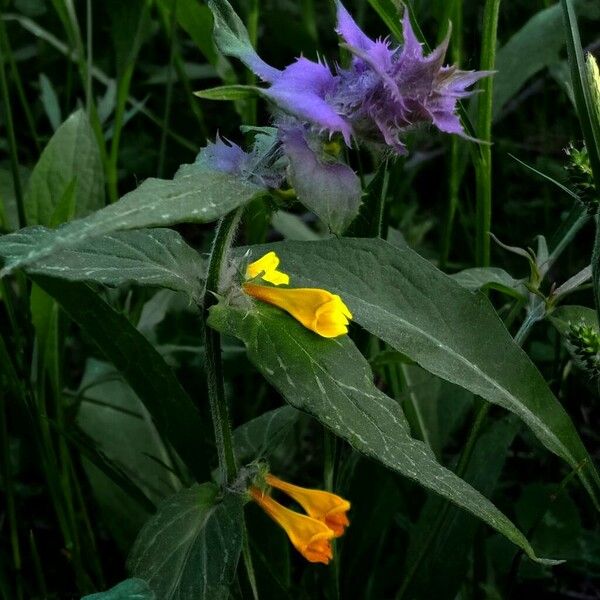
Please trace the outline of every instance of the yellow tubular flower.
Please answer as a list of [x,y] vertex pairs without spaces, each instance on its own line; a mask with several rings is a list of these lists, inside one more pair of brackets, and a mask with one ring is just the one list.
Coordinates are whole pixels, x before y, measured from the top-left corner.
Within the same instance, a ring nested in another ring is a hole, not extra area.
[[289,284],[289,275],[277,270],[280,260],[276,253],[271,251],[256,261],[251,263],[247,266],[245,275],[246,279],[253,279],[260,276],[261,279],[274,285]]
[[332,338],[348,333],[348,323],[352,316],[349,310],[340,297],[325,290],[314,288],[306,288],[284,289],[259,285],[247,282],[243,286],[245,292],[256,299],[272,304],[284,310],[309,329],[326,338]]
[[265,481],[272,487],[281,490],[295,500],[307,513],[311,517],[325,523],[334,533],[335,537],[340,537],[349,523],[346,513],[350,508],[350,502],[332,493],[325,491],[300,487],[286,482],[270,474],[266,474]]
[[328,564],[333,556],[331,540],[334,536],[334,532],[322,522],[291,510],[283,506],[257,488],[251,487],[249,491],[252,497],[271,518],[284,529],[293,545],[308,561]]

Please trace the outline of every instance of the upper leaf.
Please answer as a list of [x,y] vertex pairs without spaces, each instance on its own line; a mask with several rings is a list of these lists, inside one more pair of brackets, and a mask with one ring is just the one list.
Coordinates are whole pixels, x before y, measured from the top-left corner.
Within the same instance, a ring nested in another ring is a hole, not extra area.
[[395,247],[381,240],[345,238],[312,243],[286,242],[251,248],[251,261],[271,250],[275,250],[294,287],[322,287],[341,296],[352,312],[356,322],[431,372],[515,413],[530,427],[542,443],[576,469],[592,498],[597,502],[600,485],[598,474],[572,422],[524,351],[516,344],[486,298],[466,290],[408,247]]
[[539,560],[524,536],[491,502],[453,473],[438,463],[431,449],[422,442],[412,438],[404,415],[398,403],[387,396],[374,385],[370,368],[366,360],[347,336],[331,339],[322,339],[282,312],[268,305],[256,303],[251,310],[219,304],[210,309],[209,325],[224,333],[238,337],[244,341],[250,359],[269,382],[273,384],[292,406],[315,416],[322,424],[347,441],[358,450],[443,496],[482,519],[522,548],[533,560]]
[[[85,240],[79,244],[59,250],[42,258],[26,267],[27,272],[76,281],[87,281],[112,286],[131,284],[160,287],[184,292],[197,301],[202,292],[202,282],[205,276],[205,265],[200,255],[185,243],[183,239],[176,231],[168,229],[143,229],[111,233]],[[0,238],[0,252],[8,261],[19,256],[28,248],[33,247],[43,239],[53,239],[54,231],[43,228],[28,228],[12,235]]]
[[242,497],[226,492],[223,498],[218,498],[218,487],[211,483],[204,483],[182,491],[167,499],[154,516],[148,521],[139,534],[128,560],[128,569],[135,576],[146,580],[158,598],[162,600],[182,600],[190,598],[197,600],[223,600],[229,597],[229,588],[234,576],[241,549],[243,524]]
[[5,259],[4,267],[0,272],[1,277],[19,268],[34,263],[54,253],[81,243],[90,238],[121,230],[158,226],[166,226],[184,222],[206,223],[214,221],[247,202],[264,188],[226,173],[203,171],[192,165],[183,165],[172,180],[149,178],[136,189],[126,195],[117,202],[86,217],[66,224],[53,231],[34,229],[23,230],[0,238],[0,256]]

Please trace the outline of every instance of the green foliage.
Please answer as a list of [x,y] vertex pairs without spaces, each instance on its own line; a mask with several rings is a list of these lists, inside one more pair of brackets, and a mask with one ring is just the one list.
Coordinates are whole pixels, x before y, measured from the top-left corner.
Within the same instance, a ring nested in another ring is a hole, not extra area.
[[191,597],[201,600],[221,600],[229,597],[229,589],[234,576],[242,545],[242,498],[227,492],[220,498],[217,485],[206,483],[182,491],[166,500],[155,515],[149,520],[141,531],[128,559],[128,568],[133,575],[147,581],[157,598],[168,600]]
[[[579,474],[594,501],[598,502],[600,479],[568,416],[528,357],[515,343],[485,297],[471,294],[405,245],[399,248],[379,240],[346,239],[311,243],[289,242],[271,245],[267,249],[276,251],[296,287],[323,287],[341,295],[347,303],[357,323],[434,374],[463,387],[517,414],[532,430],[544,445],[568,462]],[[252,250],[257,258],[267,248]]]
[[0,241],[0,255],[6,260],[0,276],[39,261],[59,251],[73,247],[91,238],[122,230],[171,225],[184,222],[207,223],[216,220],[239,206],[244,204],[261,191],[260,187],[227,174],[206,172],[191,165],[183,165],[173,180],[148,179],[140,187],[126,195],[116,203],[100,210],[85,218],[72,221],[53,231],[37,228],[27,229],[2,237]]
[[[57,219],[57,215],[66,216],[61,204],[68,202],[71,193],[74,210],[66,212],[73,217],[84,217],[104,206],[104,182],[101,159],[96,141],[87,116],[83,110],[79,110],[70,116],[57,130],[44,150],[30,177],[25,200],[25,212],[28,225],[53,226],[68,219]],[[74,186],[72,192],[68,191],[70,186]]]
[[153,347],[129,322],[126,318],[114,310],[88,287],[82,284],[63,282],[50,278],[35,275],[34,280],[42,289],[56,300],[67,314],[84,329],[104,355],[112,362],[139,397],[153,417],[158,429],[173,446],[190,469],[198,476],[205,474],[205,467],[196,460],[200,447],[197,432],[201,430],[199,416],[195,407],[164,360]]
[[136,578],[132,578],[124,581],[109,590],[108,591],[84,596],[81,600],[155,600],[156,596],[145,581]]
[[[599,73],[584,47],[593,50],[600,9],[597,0],[562,0],[558,3],[437,1],[343,0],[346,7],[369,37],[401,42],[403,9],[427,52],[449,35],[446,63],[495,70],[469,107],[457,108],[466,133],[488,145],[416,126],[402,136],[409,155],[402,158],[361,139],[358,125],[351,146],[302,121],[303,140],[319,154],[294,153],[277,127],[296,118],[279,111],[254,69],[271,65],[280,73],[299,56],[319,61],[335,74],[361,55],[338,50],[334,1],[145,0],[94,2],[7,0],[0,25],[0,188],[0,597],[13,599],[160,600],[196,598],[448,599],[590,596],[600,580],[599,481],[592,459],[598,455],[599,333],[590,274],[597,291],[600,240],[590,262],[600,165]],[[304,488],[332,491],[351,502],[349,529],[333,543],[333,561],[326,567],[307,562],[291,545],[285,532],[249,498],[253,484],[296,513],[302,508],[263,484],[266,471]],[[241,286],[246,264],[274,249],[293,287],[315,286],[341,296],[353,314],[349,335],[325,340],[282,311],[248,297]],[[252,153],[217,144],[202,148],[218,134]],[[488,252],[490,232],[503,241]]]
[[[157,228],[115,232],[97,237],[92,237],[72,247],[56,251],[37,261],[27,268],[27,272],[75,281],[94,282],[109,286],[118,286],[132,284],[165,288],[183,292],[196,302],[200,299],[205,275],[205,266],[199,254],[187,245],[179,234],[173,230]],[[31,244],[35,245],[40,237],[47,236],[49,240],[54,236],[53,231],[42,229],[27,230]]]
[[266,379],[274,385],[292,406],[315,416],[326,427],[349,442],[353,447],[434,491],[476,515],[524,549],[533,560],[547,561],[538,558],[525,538],[501,512],[462,480],[436,462],[434,455],[427,446],[411,437],[406,418],[398,405],[374,386],[368,364],[349,339],[333,340],[321,340],[297,323],[290,323],[288,317],[276,309],[257,305],[251,310],[229,306],[218,305],[211,308],[210,325],[229,335],[234,335],[244,341],[250,358]]

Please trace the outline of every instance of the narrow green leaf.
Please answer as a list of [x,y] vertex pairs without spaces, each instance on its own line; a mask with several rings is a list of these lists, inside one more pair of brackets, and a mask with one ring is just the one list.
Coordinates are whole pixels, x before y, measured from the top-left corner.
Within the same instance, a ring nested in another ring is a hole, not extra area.
[[403,33],[401,25],[401,20],[399,6],[392,0],[369,0],[369,3],[386,25],[398,42],[403,41]]
[[571,420],[524,351],[515,343],[486,298],[467,291],[407,246],[395,247],[381,240],[347,239],[308,243],[286,242],[251,248],[250,261],[273,249],[281,258],[281,269],[290,274],[293,287],[321,287],[340,295],[348,305],[357,323],[431,372],[515,413],[527,424],[546,447],[569,463],[576,470],[594,501],[598,502],[600,478]]
[[597,187],[600,188],[600,124],[596,107],[593,106],[594,99],[591,90],[591,83],[588,76],[574,7],[573,0],[561,0],[566,34],[572,85],[579,119],[589,157],[591,167]]
[[441,495],[472,513],[499,531],[524,550],[533,560],[539,560],[524,536],[492,503],[462,480],[437,462],[430,448],[422,442],[412,438],[401,407],[374,385],[370,368],[366,360],[347,336],[330,340],[319,337],[279,310],[261,303],[255,303],[252,309],[218,304],[210,309],[209,325],[228,335],[234,335],[244,341],[250,359],[264,376],[284,397],[295,408],[313,415],[326,427],[349,442],[356,449]]
[[41,92],[41,101],[47,116],[54,131],[55,131],[59,128],[62,121],[62,118],[60,106],[56,92],[51,82],[45,74],[41,73],[39,77],[39,80]]
[[104,181],[102,164],[97,143],[86,114],[82,109],[71,115],[58,129],[49,142],[32,172],[24,200],[27,224],[51,226],[54,214],[66,191],[75,182],[75,216],[82,217],[104,206]]
[[252,98],[256,98],[260,93],[260,89],[255,86],[238,84],[236,85],[226,85],[194,92],[194,95],[201,98],[210,100],[227,101],[240,100]]
[[156,600],[156,596],[145,581],[135,578],[130,578],[118,584],[109,590],[102,592],[84,596],[81,600]]
[[[26,267],[28,273],[43,275],[74,281],[94,282],[109,286],[115,286],[132,284],[165,288],[183,292],[196,302],[201,297],[205,272],[204,262],[198,253],[187,245],[178,233],[170,229],[142,229],[114,233],[88,239],[79,244],[46,256]],[[9,261],[16,256],[9,254],[13,248],[16,254],[26,248],[35,246],[45,236],[52,238],[55,232],[42,228],[29,228],[19,233],[19,245],[5,244],[6,238],[0,238],[0,254]]]
[[125,317],[114,310],[86,285],[35,275],[31,278],[47,293],[55,299],[71,319],[76,322],[119,371],[144,404],[153,418],[157,428],[172,445],[190,470],[198,478],[206,478],[208,469],[199,459],[202,453],[202,442],[197,435],[202,429],[199,413],[171,370],[162,357],[146,339]]
[[243,525],[242,497],[227,492],[222,498],[218,496],[218,487],[211,483],[204,483],[182,491],[167,499],[141,531],[128,559],[128,570],[135,576],[144,579],[161,600],[192,598],[196,600],[226,600],[229,596],[229,589],[234,577],[241,549]]
[[[499,49],[496,60],[496,66],[497,72],[494,77],[494,118],[498,117],[501,110],[506,104],[522,87],[529,79],[544,68],[551,66],[561,61],[560,51],[564,48],[565,40],[562,25],[560,6],[557,4],[539,11],[535,14]],[[579,0],[576,4],[577,12],[589,18],[600,18],[600,10],[596,0]]]
[[264,189],[258,186],[227,173],[205,171],[193,165],[183,165],[172,180],[150,178],[135,190],[127,194],[123,198],[83,219],[72,221],[55,230],[25,229],[0,238],[0,256],[5,258],[4,268],[0,272],[0,276],[4,276],[14,270],[36,262],[54,253],[82,243],[88,239],[121,230],[170,225],[184,222],[205,223],[214,221],[247,202]]

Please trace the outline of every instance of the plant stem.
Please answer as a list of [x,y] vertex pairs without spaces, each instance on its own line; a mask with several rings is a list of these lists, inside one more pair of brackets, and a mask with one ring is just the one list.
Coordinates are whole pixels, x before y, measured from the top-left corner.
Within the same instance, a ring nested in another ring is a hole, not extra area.
[[233,441],[227,403],[224,391],[221,350],[221,337],[219,333],[207,325],[209,310],[217,301],[215,296],[219,290],[219,284],[226,266],[227,256],[240,221],[243,209],[238,209],[223,218],[218,224],[210,255],[205,289],[204,294],[203,311],[205,335],[206,370],[208,385],[208,393],[222,482],[226,484],[232,482],[237,473],[237,469],[233,446]]
[[[477,265],[481,267],[489,267],[490,259],[490,237],[492,206],[492,156],[490,143],[491,139],[493,92],[493,78],[487,77],[482,82],[477,111],[477,135],[483,143],[480,148],[480,155],[475,164],[476,174],[476,245],[475,252]],[[493,70],[495,64],[496,40],[500,0],[486,0],[483,18],[483,37],[480,64],[480,70]]]
[[171,17],[169,27],[170,48],[169,57],[169,61],[165,94],[165,106],[163,118],[163,126],[161,134],[158,165],[157,173],[159,178],[163,176],[166,151],[167,137],[167,131],[169,127],[169,123],[172,103],[173,77],[174,66],[176,46],[176,28],[177,0],[172,0],[171,5]]
[[8,55],[8,44],[6,30],[4,21],[0,18],[0,84],[5,113],[7,135],[9,148],[14,189],[18,212],[19,228],[24,227],[26,222],[22,189],[19,171],[18,158],[14,126],[5,68],[5,60],[3,57]]
[[[225,397],[222,365],[220,333],[209,327],[207,323],[209,308],[217,302],[216,296],[227,262],[228,255],[244,209],[240,208],[226,216],[219,222],[210,255],[206,282],[203,299],[203,314],[205,339],[206,369],[210,407],[222,483],[226,485],[234,480],[237,474],[237,467],[233,443],[233,438],[227,402]],[[258,600],[258,593],[246,528],[244,524],[242,550],[246,571],[254,599]]]

